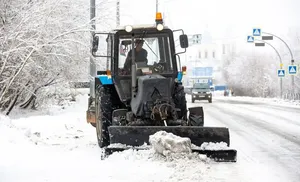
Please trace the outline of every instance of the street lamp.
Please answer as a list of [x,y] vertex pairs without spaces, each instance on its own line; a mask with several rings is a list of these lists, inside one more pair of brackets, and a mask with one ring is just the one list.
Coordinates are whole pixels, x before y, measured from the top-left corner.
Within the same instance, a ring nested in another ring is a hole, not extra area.
[[273,36],[262,36],[262,40],[273,40]]
[[[283,65],[282,63],[282,59],[279,53],[275,47],[269,43],[265,41],[261,40],[255,40],[258,41],[262,41],[262,43],[255,43],[255,46],[265,46],[265,44],[266,44],[273,48],[275,51],[279,59],[280,63],[280,68],[281,70]],[[283,98],[283,93],[282,89],[283,91],[283,86],[282,77],[280,77],[280,97]],[[257,45],[258,44],[260,45]]]
[[[282,59],[277,49],[271,44],[263,40],[260,40],[256,39],[252,36],[248,36],[247,41],[250,43],[255,43],[256,48],[257,47],[262,47],[266,45],[264,44],[266,44],[273,48],[277,55],[279,59],[280,63],[280,68],[281,70],[283,65],[282,63]],[[283,93],[282,89],[283,89],[282,77],[280,77],[280,96],[282,99],[283,95],[282,95]],[[255,42],[255,41],[259,41],[260,42]]]
[[[277,38],[283,42],[285,44],[289,51],[291,58],[291,65],[294,65],[294,58],[291,50],[287,43],[281,38],[275,35],[270,33],[262,32],[263,33],[269,35],[273,37],[273,36]],[[290,75],[292,76],[292,96],[294,101],[295,87],[294,75]]]
[[[291,65],[294,65],[294,59],[293,54],[290,48],[286,42],[281,38],[278,36],[271,33],[263,32],[258,28],[254,28],[253,31],[253,36],[261,36],[261,34],[265,34],[269,36],[262,36],[262,40],[273,40],[273,37],[275,37],[279,39],[279,40],[283,42],[289,51],[291,58]],[[292,90],[293,98],[294,100],[295,86],[294,75],[290,75],[292,76]]]

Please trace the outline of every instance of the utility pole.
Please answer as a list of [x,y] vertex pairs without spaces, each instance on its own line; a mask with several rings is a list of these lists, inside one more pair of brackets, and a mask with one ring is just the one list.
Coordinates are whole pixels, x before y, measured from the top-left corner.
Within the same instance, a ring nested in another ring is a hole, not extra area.
[[158,4],[159,4],[158,0],[156,0],[156,14],[158,11]]
[[120,0],[117,0],[116,5],[116,26],[118,27],[120,24]]
[[[94,85],[94,79],[96,75],[96,66],[95,61],[91,55],[90,58],[90,73],[89,77],[90,81],[90,96],[93,100],[95,98]],[[91,31],[91,43],[90,50],[92,53],[93,41],[93,35],[95,31],[96,27],[96,21],[94,19],[96,15],[95,4],[95,0],[90,0],[90,22],[92,30]]]

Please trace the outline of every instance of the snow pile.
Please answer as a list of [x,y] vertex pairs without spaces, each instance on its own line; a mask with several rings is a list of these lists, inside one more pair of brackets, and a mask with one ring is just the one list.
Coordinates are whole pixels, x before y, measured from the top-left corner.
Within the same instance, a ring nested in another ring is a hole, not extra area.
[[197,148],[203,150],[218,150],[229,149],[228,145],[226,144],[228,143],[222,142],[215,143],[211,142],[204,142],[200,147],[193,145],[192,146],[193,148]]
[[149,142],[153,147],[156,152],[165,156],[167,156],[171,153],[187,153],[187,154],[191,153],[191,141],[189,138],[181,137],[175,135],[171,133],[169,133],[165,131],[159,131],[154,134],[149,136]]
[[136,147],[132,147],[134,146],[118,143],[114,143],[107,146],[109,148],[114,148],[127,149],[131,148],[138,149],[149,149],[152,147],[146,144],[148,143],[145,143],[142,145]]

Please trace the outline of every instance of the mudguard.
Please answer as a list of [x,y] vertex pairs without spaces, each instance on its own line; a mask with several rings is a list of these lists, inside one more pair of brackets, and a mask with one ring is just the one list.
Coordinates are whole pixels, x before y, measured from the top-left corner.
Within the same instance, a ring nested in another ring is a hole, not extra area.
[[113,84],[113,80],[111,76],[105,75],[97,75],[96,78],[96,82],[95,82],[97,85],[97,80],[99,80],[101,85],[112,85]]

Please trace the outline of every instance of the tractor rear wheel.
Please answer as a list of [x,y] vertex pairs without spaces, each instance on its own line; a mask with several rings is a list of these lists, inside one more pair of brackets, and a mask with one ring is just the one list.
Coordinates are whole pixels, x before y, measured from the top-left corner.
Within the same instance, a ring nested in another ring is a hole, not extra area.
[[109,87],[105,87],[101,85],[96,90],[96,95],[95,93],[96,101],[96,128],[98,144],[100,148],[107,146],[110,144],[109,137],[108,128],[111,124],[112,118],[112,101],[111,90]]

